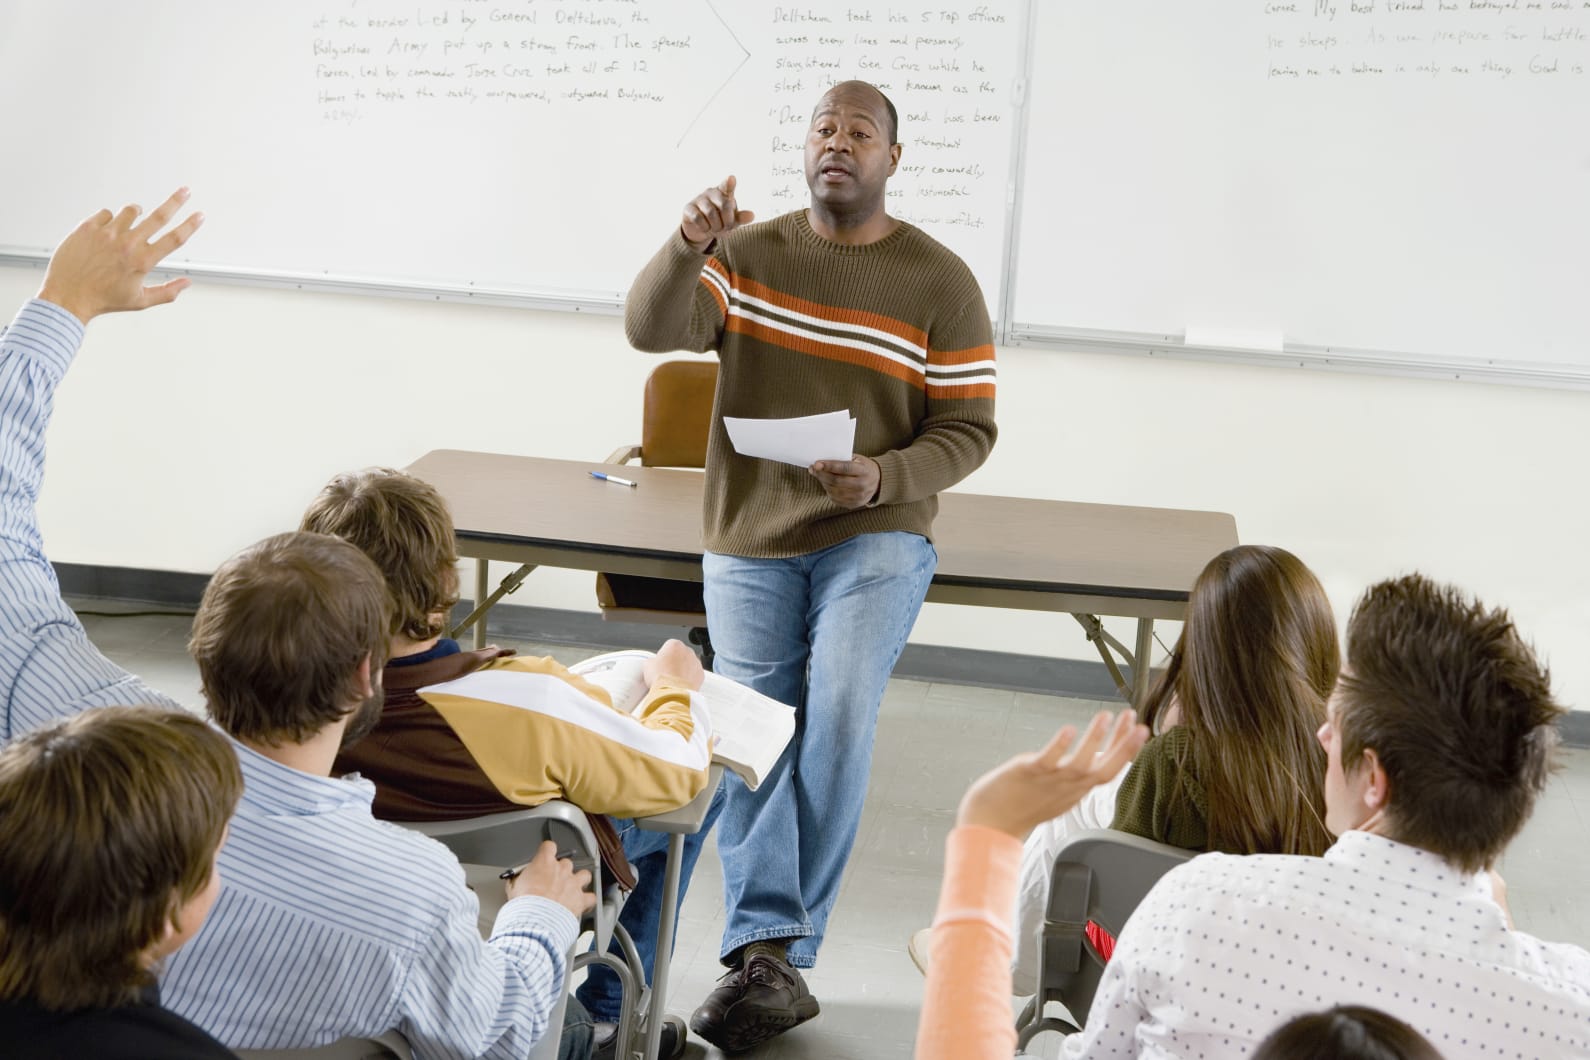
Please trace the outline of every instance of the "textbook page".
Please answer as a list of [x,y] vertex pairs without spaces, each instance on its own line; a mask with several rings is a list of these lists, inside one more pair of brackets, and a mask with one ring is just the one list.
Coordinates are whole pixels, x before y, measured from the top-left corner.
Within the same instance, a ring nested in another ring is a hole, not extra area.
[[[725,677],[708,672],[699,693],[711,721],[715,761],[739,774],[754,791],[771,771],[795,732],[794,709]],[[572,665],[568,670],[607,690],[616,708],[633,713],[649,689],[642,670],[652,652],[629,650],[604,654]]]

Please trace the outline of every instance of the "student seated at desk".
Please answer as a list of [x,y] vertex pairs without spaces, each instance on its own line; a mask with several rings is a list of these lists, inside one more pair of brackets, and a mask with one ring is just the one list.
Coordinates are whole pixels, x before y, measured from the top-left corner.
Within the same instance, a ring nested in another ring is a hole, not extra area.
[[[196,618],[193,644],[212,717],[231,738],[246,785],[221,856],[222,891],[203,930],[169,962],[162,993],[169,1008],[233,1048],[294,1048],[399,1030],[420,1058],[463,1055],[522,1059],[548,1029],[548,1016],[564,990],[567,954],[591,895],[549,842],[515,881],[488,943],[477,934],[478,904],[455,858],[439,843],[371,817],[372,786],[329,777],[337,747],[367,727],[380,705],[379,677],[394,627],[392,603],[380,571],[354,546],[323,535],[293,534],[269,539],[226,562],[212,580]],[[39,539],[36,506],[53,397],[93,316],[170,301],[188,281],[144,288],[147,272],[197,227],[197,215],[159,237],[187,195],[180,191],[140,223],[137,207],[90,217],[53,255],[39,298],[27,304],[0,339],[0,680],[8,739],[77,709],[146,701],[175,705],[99,653],[63,600]],[[568,1046],[576,1056],[589,1052],[589,1030]]]
[[[1018,995],[1037,990],[1037,931],[1047,907],[1054,856],[1078,830],[1110,827],[1190,850],[1320,855],[1330,844],[1321,794],[1325,760],[1315,737],[1339,669],[1338,641],[1330,604],[1316,576],[1292,553],[1270,546],[1242,545],[1223,552],[1204,567],[1191,592],[1185,623],[1167,666],[1144,702],[1143,719],[1156,733],[1124,774],[1092,791],[1074,810],[1038,826],[1024,844],[1021,864],[1013,986]],[[1089,936],[1106,958],[1114,940],[1090,924]],[[923,931],[911,943],[919,958],[926,944]]]
[[89,711],[30,732],[0,750],[0,984],[0,1038],[5,1056],[20,1060],[72,1060],[87,1056],[108,1060],[222,1060],[235,1055],[201,1029],[161,1007],[156,977],[163,961],[198,931],[220,889],[215,860],[243,787],[237,761],[225,737],[191,714],[148,706]]
[[[653,682],[635,717],[613,710],[608,694],[547,657],[527,658],[496,647],[467,652],[443,634],[446,617],[458,599],[457,556],[452,517],[439,493],[428,483],[389,468],[339,474],[315,497],[300,528],[340,537],[364,551],[382,571],[399,609],[399,625],[382,678],[386,698],[380,720],[368,737],[338,753],[336,773],[356,772],[376,785],[375,816],[398,821],[460,819],[564,798],[586,809],[603,848],[604,864],[631,893],[620,915],[650,981],[663,893],[668,836],[636,828],[633,818],[672,810],[693,799],[707,782],[710,767],[709,720],[690,692],[701,687],[703,668],[688,646],[670,639],[648,663]],[[417,690],[464,676],[483,667],[537,674],[540,699],[525,710],[502,710],[502,729],[490,740],[467,743]],[[593,966],[576,996],[597,1023],[597,1057],[604,1055],[621,1014],[618,978],[604,966]],[[719,790],[698,833],[685,837],[678,898],[682,901],[703,844],[723,803]],[[668,1059],[684,1049],[684,1022],[671,1019],[663,1027],[660,1055]],[[476,749],[490,755],[487,764],[477,760]]]

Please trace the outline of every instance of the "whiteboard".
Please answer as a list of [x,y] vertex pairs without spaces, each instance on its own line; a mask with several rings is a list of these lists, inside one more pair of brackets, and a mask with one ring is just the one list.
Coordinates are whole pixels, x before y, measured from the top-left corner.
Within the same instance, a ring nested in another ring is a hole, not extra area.
[[0,250],[24,259],[41,255],[88,211],[134,199],[148,208],[185,183],[208,222],[176,266],[222,274],[605,307],[617,306],[637,271],[677,225],[684,202],[732,172],[742,205],[765,219],[806,203],[800,148],[811,108],[828,84],[856,76],[884,86],[901,112],[902,168],[890,184],[890,212],[920,225],[968,261],[994,310],[1002,304],[1007,208],[1022,43],[1020,20],[998,5],[814,0],[797,6],[720,0],[283,0],[250,4],[195,0],[7,0],[0,8],[0,123],[11,147],[0,217]]
[[1322,362],[1480,367],[1590,380],[1590,3],[1563,0],[1276,0],[1236,4],[1167,0],[1066,0],[1036,5],[1027,139],[1010,320],[1015,335],[1172,352],[1192,328],[1255,335]]

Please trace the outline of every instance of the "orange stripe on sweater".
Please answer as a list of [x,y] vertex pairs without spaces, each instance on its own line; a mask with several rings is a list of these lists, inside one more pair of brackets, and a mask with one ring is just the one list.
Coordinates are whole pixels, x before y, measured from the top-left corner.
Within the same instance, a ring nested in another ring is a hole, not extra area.
[[727,277],[733,288],[782,309],[838,324],[865,327],[884,332],[916,347],[926,349],[928,336],[922,330],[897,319],[864,310],[843,308],[794,297],[747,278],[728,273]]
[[726,322],[725,329],[748,336],[769,344],[801,353],[867,368],[909,384],[920,390],[925,386],[921,372],[885,357],[849,347],[824,342],[797,335],[733,314]]
[[929,363],[942,366],[972,363],[985,360],[990,361],[996,359],[993,344],[984,344],[977,346],[955,351],[929,350]]

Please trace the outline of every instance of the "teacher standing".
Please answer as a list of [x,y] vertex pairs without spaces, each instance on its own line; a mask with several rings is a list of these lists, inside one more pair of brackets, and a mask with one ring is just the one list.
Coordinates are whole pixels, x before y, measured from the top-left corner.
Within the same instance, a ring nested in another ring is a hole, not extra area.
[[[920,230],[886,213],[885,188],[901,157],[896,108],[876,87],[853,80],[830,88],[813,111],[803,153],[811,206],[760,224],[737,204],[733,176],[686,205],[681,224],[637,278],[625,308],[626,335],[641,351],[718,351],[721,363],[706,463],[704,580],[708,623],[719,672],[797,708],[796,737],[775,770],[754,793],[732,774],[717,837],[724,867],[727,918],[720,956],[729,971],[691,1018],[695,1033],[727,1051],[748,1049],[818,1014],[818,1006],[796,969],[813,967],[855,838],[867,787],[877,712],[888,678],[908,636],[937,564],[930,536],[938,495],[984,462],[996,440],[992,328],[978,284],[961,259]],[[805,468],[737,455],[721,417],[793,417],[843,410],[856,417],[856,453],[848,460],[823,460]]]

